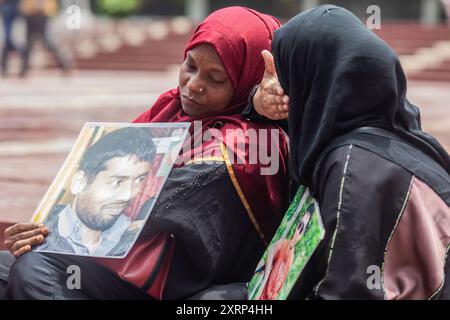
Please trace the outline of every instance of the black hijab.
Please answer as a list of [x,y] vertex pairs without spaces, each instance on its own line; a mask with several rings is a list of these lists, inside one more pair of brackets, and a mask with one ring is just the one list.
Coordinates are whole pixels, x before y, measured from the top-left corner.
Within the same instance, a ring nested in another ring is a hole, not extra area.
[[345,9],[331,5],[322,5],[297,15],[275,33],[273,44],[273,50],[277,72],[281,84],[290,98],[289,125],[289,133],[291,149],[291,172],[293,183],[311,186],[314,167],[320,155],[334,138],[361,127],[375,127],[385,129],[399,136],[432,158],[450,174],[450,157],[442,146],[431,136],[421,130],[419,109],[406,99],[406,78],[397,56],[391,48],[371,31],[354,15]]

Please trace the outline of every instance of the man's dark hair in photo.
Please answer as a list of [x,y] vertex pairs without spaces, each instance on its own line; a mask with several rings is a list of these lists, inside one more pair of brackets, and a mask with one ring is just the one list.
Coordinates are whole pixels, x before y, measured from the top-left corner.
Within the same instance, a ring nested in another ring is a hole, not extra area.
[[94,178],[100,171],[105,170],[105,163],[109,160],[118,157],[123,157],[131,155],[135,155],[140,161],[150,162],[153,158],[156,151],[156,147],[152,141],[152,137],[148,128],[134,128],[129,127],[116,130],[103,136],[86,151],[79,165],[79,170],[83,171],[89,179]]

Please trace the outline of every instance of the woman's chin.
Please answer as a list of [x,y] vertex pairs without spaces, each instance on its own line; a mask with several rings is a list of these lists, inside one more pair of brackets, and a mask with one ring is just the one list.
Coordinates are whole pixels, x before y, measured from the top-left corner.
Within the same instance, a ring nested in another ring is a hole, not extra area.
[[182,104],[182,108],[184,112],[185,113],[189,116],[194,117],[194,116],[198,116],[202,114],[203,113],[199,111],[189,107]]

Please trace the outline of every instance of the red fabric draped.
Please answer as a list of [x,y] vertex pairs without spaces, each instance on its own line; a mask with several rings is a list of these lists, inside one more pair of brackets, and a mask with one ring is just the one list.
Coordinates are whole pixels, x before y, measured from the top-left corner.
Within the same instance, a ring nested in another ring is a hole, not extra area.
[[270,50],[273,32],[281,25],[276,18],[242,7],[229,7],[214,12],[205,19],[195,30],[184,51],[184,58],[190,49],[201,44],[208,44],[214,47],[222,62],[234,87],[234,95],[228,108],[219,112],[206,114],[198,117],[192,117],[184,113],[180,105],[178,88],[169,91],[161,95],[151,109],[139,116],[134,122],[190,122],[196,120],[202,120],[205,126],[209,125],[217,115],[223,116],[240,114],[245,105],[250,90],[261,81],[264,71],[264,63],[260,52],[265,49]]
[[[265,237],[269,242],[287,206],[287,171],[286,164],[288,153],[286,139],[280,128],[279,141],[276,141],[279,160],[279,170],[275,175],[261,176],[261,162],[248,164],[250,143],[249,138],[238,134],[234,135],[227,133],[233,130],[244,133],[253,128],[257,133],[261,129],[269,130],[268,139],[262,142],[271,144],[270,133],[271,129],[279,130],[271,124],[251,123],[244,120],[240,115],[247,102],[248,95],[252,88],[261,81],[264,71],[264,62],[261,56],[261,51],[265,49],[270,50],[273,32],[281,25],[276,18],[242,7],[229,7],[214,12],[201,23],[194,32],[184,51],[184,58],[189,50],[200,44],[208,44],[214,47],[224,66],[234,87],[234,93],[230,105],[224,110],[195,117],[188,116],[182,109],[180,100],[179,89],[173,89],[161,95],[152,107],[133,121],[137,123],[146,122],[185,122],[202,121],[201,126],[202,133],[220,123],[219,131],[223,138],[221,142],[225,144],[231,153],[242,159],[246,159],[244,164],[232,164],[233,170],[240,187]],[[205,142],[190,151],[189,155],[183,154],[179,156],[193,158],[202,156],[199,152],[217,155],[221,154],[216,141]],[[195,145],[194,139],[196,135],[191,125],[191,146]],[[235,146],[243,143],[247,146],[244,151]]]
[[[191,140],[185,142],[193,147],[180,153],[180,159],[191,159],[205,156],[222,156],[224,148],[229,156],[242,160],[227,165],[230,176],[241,199],[245,197],[244,205],[257,230],[267,243],[277,228],[287,206],[287,177],[286,158],[288,154],[287,142],[281,129],[269,124],[257,124],[244,121],[240,114],[246,103],[250,90],[261,81],[264,70],[264,62],[261,56],[262,50],[271,48],[272,34],[281,24],[274,18],[243,7],[230,7],[213,12],[195,31],[185,50],[185,57],[188,50],[200,44],[211,44],[222,61],[234,87],[234,95],[229,106],[225,110],[196,117],[191,117],[182,111],[178,87],[162,94],[151,108],[135,119],[134,123],[151,122],[187,122],[202,121],[199,132],[193,131],[195,125],[190,127]],[[154,269],[160,253],[169,238],[164,235],[157,235],[150,239],[139,239],[124,260],[97,259],[101,264],[116,272],[122,278],[138,286],[143,286]],[[244,134],[251,129],[258,133],[260,129],[280,131],[275,150],[279,158],[279,170],[273,175],[261,175],[261,170],[264,166],[258,156],[257,163],[249,163],[250,150],[258,146],[260,142],[271,143],[270,132],[267,139],[255,141]],[[170,254],[157,276],[158,281],[146,291],[157,300],[162,298],[171,258]],[[221,137],[205,142],[203,138],[198,145],[195,140],[198,132],[201,136],[209,129],[215,127]],[[155,193],[150,186],[143,190],[137,202],[130,205],[136,213],[144,201]],[[182,161],[177,166],[185,165],[187,161]],[[246,148],[238,148],[242,143]],[[155,175],[150,173],[149,180]]]

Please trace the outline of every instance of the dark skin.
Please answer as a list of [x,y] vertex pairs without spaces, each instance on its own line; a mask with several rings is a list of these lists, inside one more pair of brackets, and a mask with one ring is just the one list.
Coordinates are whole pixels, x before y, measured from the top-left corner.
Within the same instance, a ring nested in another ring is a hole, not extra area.
[[[222,111],[229,105],[234,93],[234,89],[231,81],[220,58],[212,46],[204,44],[194,47],[187,54],[187,56],[180,68],[179,83],[182,107],[185,113],[194,117],[209,113]],[[32,250],[32,246],[42,243],[48,234],[48,230],[45,226],[32,223],[18,223],[5,230],[5,239],[4,244],[9,251],[16,257],[17,257]]]
[[[180,68],[179,85],[183,110],[190,116],[199,116],[203,114],[222,111],[229,105],[234,92],[232,84],[222,62],[211,45],[200,45],[190,50]],[[272,120],[286,119],[288,115],[288,109],[289,99],[280,85],[276,74],[273,56],[269,51],[265,50],[261,54],[265,62],[265,72],[261,84],[254,97],[254,107],[258,113]],[[16,257],[30,251],[33,245],[41,244],[48,234],[48,230],[45,226],[32,223],[18,223],[5,230],[5,246]]]
[[185,113],[194,117],[209,113],[222,111],[229,105],[234,93],[234,89],[230,79],[221,60],[212,46],[208,45],[200,45],[193,48],[188,52],[185,60],[181,66],[179,78],[179,85],[182,107]]
[[282,120],[288,118],[289,98],[285,93],[280,84],[277,77],[273,55],[268,51],[263,49],[262,54],[265,64],[265,71],[260,86],[254,96],[253,103],[256,112],[261,115],[272,120]]
[[43,242],[44,237],[48,235],[48,229],[44,225],[40,224],[40,225],[32,223],[18,223],[6,229],[4,233],[5,239],[4,244],[6,247],[16,258],[25,253],[31,251],[31,246],[38,244]]

